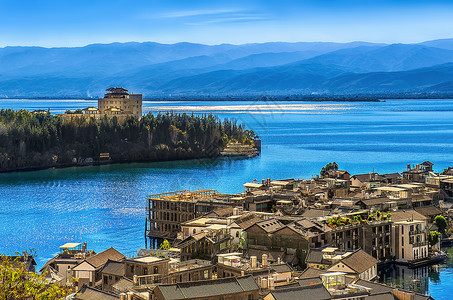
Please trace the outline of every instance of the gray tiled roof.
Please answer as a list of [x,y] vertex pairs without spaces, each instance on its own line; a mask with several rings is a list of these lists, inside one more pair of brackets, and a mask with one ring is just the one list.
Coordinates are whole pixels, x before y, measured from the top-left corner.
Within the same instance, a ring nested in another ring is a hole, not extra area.
[[125,275],[125,264],[122,262],[120,262],[109,260],[107,262],[101,270],[101,273],[106,274],[118,276],[122,276],[121,277]]
[[271,293],[276,300],[293,300],[297,299],[304,300],[304,299],[311,300],[324,300],[331,299],[331,296],[324,286],[321,284],[316,284],[307,286],[275,290],[271,292]]
[[120,297],[116,295],[111,293],[99,290],[96,289],[91,287],[83,286],[77,293],[74,299],[81,300],[116,300]]
[[165,299],[169,300],[188,299],[202,297],[208,297],[252,291],[259,290],[259,288],[252,276],[248,276],[244,277],[235,277],[212,280],[193,282],[182,283],[167,285],[161,285],[155,288],[161,292]]
[[389,292],[390,292],[394,289],[392,287],[381,284],[376,283],[360,279],[356,281],[357,286],[358,285],[363,286],[371,289],[371,295],[381,294]]

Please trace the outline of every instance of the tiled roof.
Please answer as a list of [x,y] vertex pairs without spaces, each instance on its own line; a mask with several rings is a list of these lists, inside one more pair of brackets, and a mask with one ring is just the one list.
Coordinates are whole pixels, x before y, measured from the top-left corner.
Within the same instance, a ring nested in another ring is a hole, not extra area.
[[292,300],[296,299],[305,300],[303,299],[312,300],[324,300],[331,299],[331,295],[322,284],[314,284],[309,286],[299,287],[295,287],[284,289],[275,290],[271,292],[272,296],[277,300]]
[[125,265],[124,263],[110,260],[108,260],[104,266],[101,271],[101,273],[118,276],[124,276],[125,274]]
[[394,289],[392,287],[385,285],[360,279],[355,282],[357,285],[364,286],[370,288],[371,288],[371,295],[381,294],[389,292],[390,292]]
[[274,232],[275,231],[283,227],[284,225],[277,220],[275,219],[267,219],[269,220],[264,220],[256,223],[257,227],[258,226],[268,233]]
[[423,206],[425,207],[420,207],[414,208],[414,210],[423,215],[430,218],[431,216],[435,216],[441,214],[442,212],[440,209],[434,206]]
[[243,215],[235,220],[234,222],[238,225],[244,230],[258,222],[262,220],[262,219],[253,213],[247,213]]
[[397,173],[390,173],[386,174],[382,174],[381,176],[387,179],[393,179],[402,178],[401,174]]
[[415,210],[414,209],[410,209],[408,210],[400,210],[392,212],[391,213],[391,220],[394,222],[405,221],[409,219],[426,221],[425,220],[429,219],[423,215]]
[[377,173],[367,173],[365,174],[357,174],[352,176],[352,178],[359,180],[361,182],[367,182],[378,181],[382,180],[382,176]]
[[313,209],[309,209],[304,212],[303,212],[302,216],[306,218],[314,218],[327,216],[331,214],[331,211],[329,210]]
[[303,271],[298,277],[300,278],[298,279],[313,278],[318,277],[322,274],[326,273],[326,271],[325,270],[321,270],[309,267]]
[[345,258],[340,261],[346,265],[359,274],[367,270],[378,263],[378,261],[373,257],[364,251],[360,249],[359,249]]
[[283,263],[281,264],[273,264],[269,266],[276,272],[279,273],[292,272],[293,270],[287,263]]
[[74,299],[81,300],[115,300],[119,299],[119,296],[111,293],[95,289],[96,288],[88,287],[85,285],[79,290],[74,298]]
[[162,294],[166,300],[190,299],[204,297],[212,297],[230,294],[252,291],[257,291],[260,289],[252,276],[247,276],[245,277],[234,277],[203,281],[181,283],[168,285],[160,285],[156,287]]
[[93,265],[96,269],[103,266],[109,259],[111,260],[118,261],[126,258],[125,256],[118,251],[112,247],[110,248],[105,250],[97,254],[86,259],[86,261]]

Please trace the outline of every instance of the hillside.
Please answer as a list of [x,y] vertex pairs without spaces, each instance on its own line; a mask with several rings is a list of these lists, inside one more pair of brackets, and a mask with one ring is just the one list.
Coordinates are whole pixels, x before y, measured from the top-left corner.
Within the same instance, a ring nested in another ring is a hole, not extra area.
[[147,97],[174,95],[213,95],[284,94],[310,95],[314,94],[395,93],[402,92],[451,93],[451,83],[453,56],[453,39],[424,42],[419,44],[378,44],[361,42],[345,43],[269,43],[234,45],[229,44],[207,45],[189,43],[163,44],[150,42],[134,43],[95,44],[82,47],[67,48],[11,47],[0,48],[0,97],[99,97],[107,86],[127,86],[130,90],[143,93]]

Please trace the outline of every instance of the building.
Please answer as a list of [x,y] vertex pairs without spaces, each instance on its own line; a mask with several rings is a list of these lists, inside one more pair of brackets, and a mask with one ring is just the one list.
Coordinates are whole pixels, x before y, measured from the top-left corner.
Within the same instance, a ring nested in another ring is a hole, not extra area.
[[193,259],[202,259],[211,261],[215,258],[218,253],[232,252],[232,238],[230,233],[228,229],[218,229],[214,230],[204,231],[199,233],[188,237],[180,242],[177,246],[181,249],[181,254],[180,256],[182,261]]
[[119,123],[124,123],[129,118],[133,117],[139,120],[142,118],[142,94],[136,94],[128,93],[128,90],[121,87],[111,87],[106,90],[107,92],[104,97],[98,99],[98,107],[89,107],[82,109],[78,109],[74,112],[67,111],[65,114],[60,114],[59,116],[66,120],[70,121],[77,118],[84,118],[88,120],[93,119],[99,122],[103,117],[111,118],[116,117]]
[[153,291],[154,300],[181,300],[185,299],[200,300],[217,300],[221,299],[226,300],[259,300],[259,287],[252,276],[244,276],[242,277],[233,277],[195,282],[180,283],[167,285],[158,285]]
[[242,257],[242,253],[229,253],[227,254],[221,254],[217,255],[218,258],[216,267],[218,276],[219,278],[228,277],[237,277],[247,275],[253,275],[258,285],[262,286],[263,278],[267,284],[270,282],[272,286],[277,286],[289,283],[292,279],[293,269],[287,264],[282,262],[280,258],[274,263],[269,263],[267,254],[263,254],[261,258],[261,263],[258,261],[256,256],[251,256],[249,260]]
[[118,251],[112,247],[97,254],[91,256],[85,259],[75,266],[70,269],[70,275],[76,279],[75,285],[80,288],[84,285],[86,285],[90,287],[95,286],[102,285],[101,281],[103,278],[101,271],[105,264],[110,260],[117,261],[125,259],[126,257]]
[[130,117],[131,116],[141,120],[142,114],[142,94],[129,94],[127,89],[120,87],[111,87],[106,90],[107,92],[104,97],[98,99],[98,108],[101,115],[112,116],[116,116],[120,118]]
[[351,253],[351,252],[345,254],[340,257],[337,262],[332,265],[328,270],[334,272],[343,272],[361,279],[371,281],[369,280],[374,280],[377,276],[377,268],[378,260],[368,254],[364,250],[359,249]]
[[404,182],[414,182],[425,183],[425,179],[429,174],[429,173],[433,171],[432,166],[433,168],[433,163],[432,163],[428,161],[424,161],[424,162],[415,166],[410,167],[412,166],[409,164],[407,166],[407,170],[403,171],[403,178]]
[[177,261],[171,262],[169,263],[169,267],[168,276],[163,278],[163,284],[171,284],[188,282],[195,281],[208,280],[212,279],[214,271],[214,265],[210,261],[204,260],[194,259],[181,262]]
[[87,244],[77,243],[66,243],[59,247],[60,253],[50,260],[41,268],[40,272],[49,271],[54,272],[58,276],[64,277],[60,280],[64,285],[72,276],[71,269],[82,262],[86,259],[96,254],[93,250],[87,250]]
[[105,291],[112,291],[112,286],[120,280],[125,276],[125,263],[123,262],[108,260],[100,271],[101,272],[102,280],[102,290]]
[[332,246],[339,248],[341,250],[355,250],[360,248],[378,260],[382,260],[388,258],[393,255],[392,246],[392,222],[388,220],[382,221],[378,220],[362,223],[361,222],[353,224],[341,226],[332,229]]
[[152,256],[140,256],[142,257],[137,257],[126,259],[123,261],[125,265],[125,277],[133,280],[134,286],[146,287],[147,286],[153,286],[158,283],[162,283],[163,279],[168,276],[169,270],[169,266],[170,258],[160,258]]
[[181,223],[194,219],[216,209],[230,205],[231,204],[224,200],[221,194],[214,190],[202,190],[190,192],[186,190],[152,195],[148,195],[147,217],[146,224],[145,235],[151,238],[166,239],[175,239],[181,230]]
[[409,219],[404,221],[395,222],[393,228],[395,238],[394,242],[395,256],[396,261],[403,262],[411,262],[429,257],[427,235],[427,226],[425,221]]

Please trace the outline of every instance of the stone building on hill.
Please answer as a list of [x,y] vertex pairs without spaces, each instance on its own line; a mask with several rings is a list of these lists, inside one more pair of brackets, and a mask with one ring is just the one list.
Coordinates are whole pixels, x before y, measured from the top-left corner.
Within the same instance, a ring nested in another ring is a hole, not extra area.
[[106,90],[107,92],[104,97],[98,99],[98,107],[88,107],[83,109],[79,109],[74,112],[67,112],[58,116],[66,120],[70,121],[76,118],[84,118],[88,120],[92,118],[97,121],[98,121],[105,117],[110,118],[116,117],[119,123],[124,123],[128,118],[133,117],[140,120],[142,116],[142,94],[133,94],[128,92],[128,90],[122,87],[111,87]]

